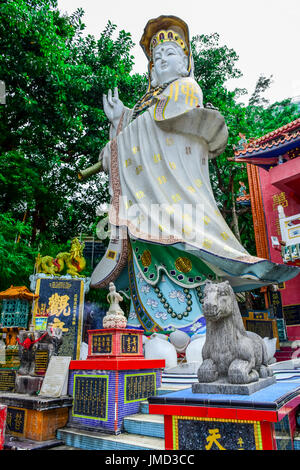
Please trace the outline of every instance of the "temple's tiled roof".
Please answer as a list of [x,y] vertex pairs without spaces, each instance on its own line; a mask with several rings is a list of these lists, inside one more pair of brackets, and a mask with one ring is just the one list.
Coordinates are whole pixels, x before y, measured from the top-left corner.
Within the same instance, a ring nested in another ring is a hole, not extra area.
[[26,286],[11,286],[11,287],[4,291],[0,292],[0,300],[17,298],[25,300],[29,300],[31,301],[40,296],[36,295],[38,294],[34,294],[28,290]]
[[247,142],[242,141],[239,147],[236,148],[234,153],[235,157],[235,161],[242,161],[262,165],[260,166],[271,165],[277,162],[278,156],[283,155],[298,146],[300,146],[300,118],[297,119],[257,139],[251,139]]

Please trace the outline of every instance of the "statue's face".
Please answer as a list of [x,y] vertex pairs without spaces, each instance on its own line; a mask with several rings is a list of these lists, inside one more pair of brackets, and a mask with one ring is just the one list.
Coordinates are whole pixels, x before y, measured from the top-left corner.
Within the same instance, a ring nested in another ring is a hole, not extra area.
[[186,68],[184,55],[178,47],[178,46],[171,42],[167,42],[159,45],[155,48],[153,56],[153,64],[154,70],[158,84],[165,83],[173,79],[178,78],[182,75],[182,70]]

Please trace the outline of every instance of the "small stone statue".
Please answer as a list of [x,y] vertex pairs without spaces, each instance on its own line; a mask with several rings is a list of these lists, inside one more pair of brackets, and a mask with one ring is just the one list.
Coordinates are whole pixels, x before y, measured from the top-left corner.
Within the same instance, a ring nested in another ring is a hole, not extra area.
[[36,351],[47,351],[48,355],[48,363],[53,355],[58,355],[58,351],[63,342],[62,337],[62,332],[61,328],[56,328],[49,324],[45,333],[36,330],[35,335],[42,333],[42,338],[36,347]]
[[16,338],[19,345],[19,349],[20,367],[18,371],[18,375],[30,375],[34,376],[35,362],[35,356],[36,344],[44,338],[48,334],[46,332],[36,339],[35,336],[34,331],[29,331],[21,330],[18,337]]
[[119,302],[123,301],[123,297],[117,292],[116,293],[116,288],[114,284],[110,281],[109,288],[109,293],[107,296],[107,300],[110,305],[109,309],[103,319],[103,328],[126,328],[127,320],[123,311],[119,305]]
[[18,371],[18,375],[28,375],[35,376],[35,357],[36,351],[48,351],[48,360],[53,355],[57,355],[59,348],[62,343],[62,330],[59,328],[54,328],[49,326],[46,331],[20,331],[17,341],[19,345],[20,367]]
[[267,378],[273,375],[272,369],[268,367],[268,356],[266,346],[263,340],[259,335],[245,330],[239,308],[233,290],[228,281],[218,283],[207,283],[204,292],[205,296],[203,306],[203,310],[206,321],[206,340],[202,350],[203,362],[198,370],[198,379],[200,383],[214,382],[218,380],[235,384],[248,384],[259,380],[259,378]]

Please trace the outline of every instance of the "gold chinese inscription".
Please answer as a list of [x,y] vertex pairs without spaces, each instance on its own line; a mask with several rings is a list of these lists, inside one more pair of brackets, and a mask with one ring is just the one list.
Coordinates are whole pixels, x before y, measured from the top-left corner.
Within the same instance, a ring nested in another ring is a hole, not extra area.
[[59,317],[67,317],[71,315],[71,311],[69,303],[70,297],[67,295],[61,295],[54,293],[49,299],[49,303],[48,312],[49,316],[54,316],[53,322],[53,326],[57,328],[61,328],[63,332],[67,332],[68,328],[65,327],[65,322]]
[[16,372],[17,371],[11,370],[0,370],[0,391],[11,392],[13,392],[15,388]]
[[79,417],[105,421],[108,419],[108,382],[109,378],[108,375],[84,375],[74,374],[73,397],[73,402],[72,415]]
[[138,341],[139,337],[138,335],[128,334],[124,334],[122,335],[121,346],[121,350],[123,354],[137,354],[138,352]]
[[49,305],[48,312],[49,316],[53,316],[54,315],[58,317],[61,315],[68,316],[71,314],[69,303],[70,297],[67,295],[60,295],[56,293],[54,293],[49,299]]
[[7,414],[6,425],[9,432],[13,434],[23,434],[25,425],[26,410],[21,408],[9,407],[7,409]]
[[125,403],[143,400],[156,393],[156,381],[155,372],[147,374],[139,374],[125,375],[124,380],[124,401]]
[[283,207],[287,207],[288,205],[288,201],[287,201],[285,192],[282,192],[275,194],[272,196],[273,204],[273,210],[276,210],[277,206],[280,205]]
[[219,431],[219,429],[215,428],[217,429],[209,429],[208,432],[209,433],[207,437],[206,436],[207,445],[205,445],[205,449],[209,451],[212,447],[214,443],[218,449],[221,450],[227,450],[220,444],[219,439],[222,437]]
[[48,366],[49,358],[49,354],[47,350],[37,350],[35,354],[35,371],[34,369],[35,375],[44,375],[46,372]]
[[203,450],[263,450],[263,443],[260,424],[259,421],[230,419],[178,416],[173,416],[172,422],[174,450],[186,449]]
[[92,353],[95,354],[108,354],[112,352],[112,335],[110,334],[93,334],[92,337]]

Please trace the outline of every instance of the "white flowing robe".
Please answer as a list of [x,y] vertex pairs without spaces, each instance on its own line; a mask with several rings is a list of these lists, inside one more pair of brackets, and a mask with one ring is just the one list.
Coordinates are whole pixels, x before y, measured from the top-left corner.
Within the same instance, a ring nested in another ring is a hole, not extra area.
[[[236,290],[245,290],[276,282],[281,282],[295,276],[295,270],[285,265],[278,265],[250,255],[236,238],[221,215],[215,200],[209,179],[208,160],[221,154],[226,149],[228,134],[224,119],[217,110],[203,108],[201,89],[192,78],[181,78],[170,84],[163,93],[155,97],[155,104],[130,123],[132,112],[127,109],[119,126],[119,132],[106,146],[102,152],[103,166],[110,175],[110,190],[112,199],[109,217],[111,224],[118,227],[124,227],[130,238],[167,247],[172,245],[186,254],[191,253],[206,263],[215,274],[223,279],[228,279]],[[92,285],[99,285],[104,278],[108,281],[106,270],[101,263],[92,276]],[[121,252],[125,244],[118,246]],[[162,265],[164,255],[162,247]],[[117,259],[122,258],[122,252]]]

